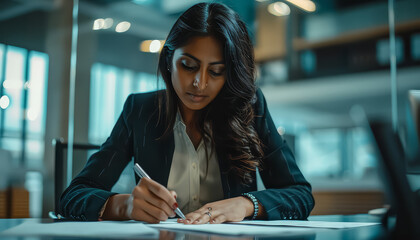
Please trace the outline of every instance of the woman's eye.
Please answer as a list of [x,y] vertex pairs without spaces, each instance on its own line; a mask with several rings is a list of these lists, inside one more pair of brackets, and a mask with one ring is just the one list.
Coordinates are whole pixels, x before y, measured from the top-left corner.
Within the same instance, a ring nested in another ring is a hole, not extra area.
[[189,64],[184,61],[182,61],[181,64],[183,68],[189,71],[192,71],[196,69],[196,66],[191,64]]
[[225,70],[210,70],[210,74],[217,77],[218,76],[219,76],[223,75],[224,71]]

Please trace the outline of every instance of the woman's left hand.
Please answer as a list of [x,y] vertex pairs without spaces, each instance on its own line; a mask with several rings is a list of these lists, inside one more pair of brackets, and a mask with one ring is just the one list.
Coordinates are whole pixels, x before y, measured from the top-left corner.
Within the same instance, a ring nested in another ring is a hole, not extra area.
[[178,219],[178,223],[191,224],[202,224],[207,223],[216,224],[226,222],[235,222],[242,221],[246,217],[251,216],[254,212],[254,207],[252,202],[246,198],[242,197],[234,197],[236,198],[227,199],[210,203],[205,205],[199,209],[186,215],[186,220]]

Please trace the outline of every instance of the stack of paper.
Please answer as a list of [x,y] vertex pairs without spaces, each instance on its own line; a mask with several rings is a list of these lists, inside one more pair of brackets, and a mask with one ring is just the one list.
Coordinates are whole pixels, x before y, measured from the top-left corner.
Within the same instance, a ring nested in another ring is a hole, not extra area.
[[292,220],[277,220],[269,221],[255,220],[253,221],[246,221],[231,223],[234,224],[255,225],[262,226],[288,226],[299,227],[316,228],[337,229],[350,228],[367,226],[378,225],[379,223],[354,222],[336,222],[318,221],[314,221]]
[[248,221],[236,222],[221,224],[186,225],[177,223],[172,220],[168,220],[157,224],[151,224],[147,226],[162,229],[195,232],[229,235],[255,235],[262,236],[279,235],[283,236],[287,235],[304,234],[314,234],[317,230],[315,229],[335,229],[350,228],[375,225],[380,223],[345,222],[336,222],[314,221],[293,221],[289,220],[267,221]]
[[150,237],[152,238],[158,237],[159,231],[155,229],[151,228],[140,222],[128,221],[124,222],[120,221],[85,222],[65,222],[43,223],[32,221],[26,221],[15,227],[13,227],[0,233],[1,236],[55,236],[78,237],[112,238],[118,238],[116,239],[127,238]]
[[213,224],[191,225],[187,225],[176,223],[170,223],[162,222],[159,224],[153,224],[147,225],[155,228],[180,231],[197,232],[228,235],[243,235],[252,236],[256,235],[261,236],[266,236],[279,235],[284,236],[293,235],[312,234],[316,232],[312,229],[306,228],[284,227],[257,226],[252,226],[237,224]]

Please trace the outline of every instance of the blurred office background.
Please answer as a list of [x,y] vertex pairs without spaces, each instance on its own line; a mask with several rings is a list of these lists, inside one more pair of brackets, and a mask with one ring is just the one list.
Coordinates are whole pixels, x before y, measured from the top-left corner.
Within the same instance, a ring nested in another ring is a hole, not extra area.
[[[361,105],[369,117],[392,123],[395,129],[404,129],[408,89],[420,89],[420,0],[239,0],[220,0],[238,12],[247,25],[254,43],[257,66],[257,83],[265,94],[271,114],[280,134],[284,136],[295,153],[298,164],[306,177],[312,184],[317,203],[313,214],[337,214],[366,213],[369,209],[383,206],[386,202],[378,172],[376,155],[367,130],[353,122],[348,113],[353,105]],[[0,6],[0,217],[44,217],[54,209],[54,139],[62,138],[66,142],[100,144],[105,141],[122,109],[125,99],[130,93],[154,91],[163,88],[156,75],[158,55],[170,28],[178,16],[197,1],[184,0],[1,0]],[[84,165],[90,152],[76,150],[64,154],[71,159],[71,175],[75,175]],[[121,191],[129,191],[135,183],[133,173],[127,170],[118,186]]]

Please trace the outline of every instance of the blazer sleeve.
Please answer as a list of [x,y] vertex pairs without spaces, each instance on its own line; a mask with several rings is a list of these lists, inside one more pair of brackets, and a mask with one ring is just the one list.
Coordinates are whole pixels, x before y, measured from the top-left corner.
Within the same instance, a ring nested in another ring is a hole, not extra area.
[[258,89],[256,94],[257,100],[254,107],[256,117],[254,122],[256,129],[263,144],[264,156],[262,163],[262,167],[260,174],[266,188],[266,190],[251,192],[265,209],[268,220],[289,219],[306,219],[309,215],[314,206],[314,200],[311,191],[311,185],[307,182],[296,164],[294,156],[284,139],[278,133],[267,107],[266,101],[260,89]]
[[131,94],[127,99],[124,105],[123,111],[119,117],[110,135],[106,141],[97,152],[90,157],[84,168],[72,181],[69,187],[62,193],[59,204],[59,213],[65,217],[76,220],[98,220],[101,209],[109,197],[115,194],[111,189],[119,177],[121,173],[130,160],[133,154],[132,144],[133,138],[133,131],[129,120],[134,108],[134,98]]

